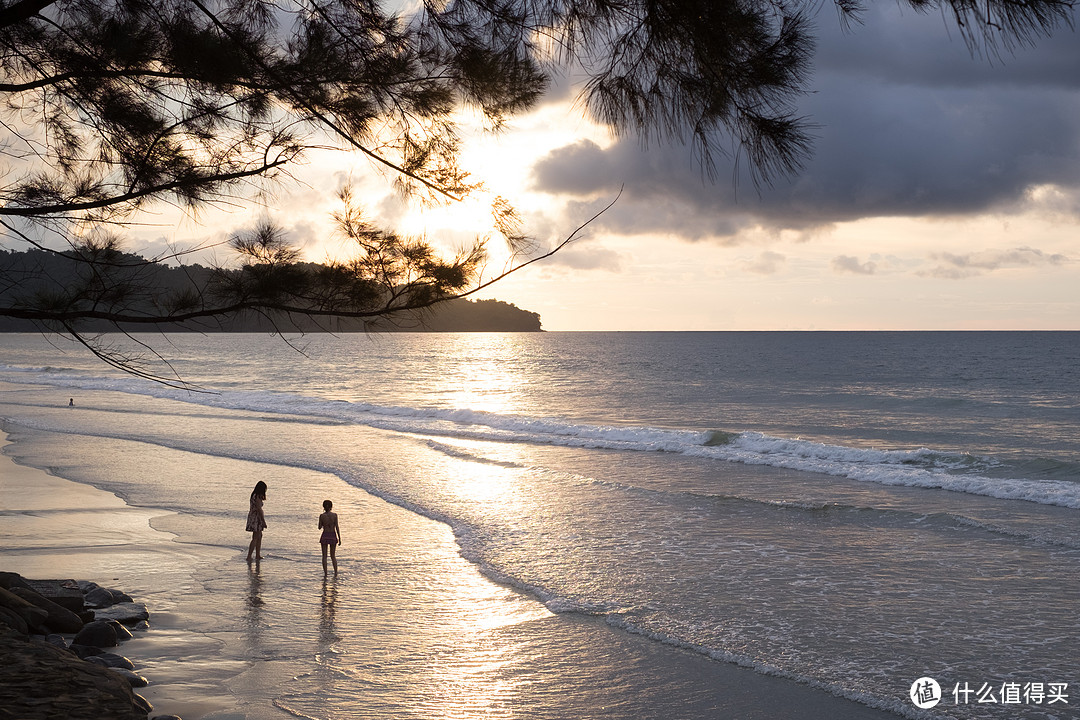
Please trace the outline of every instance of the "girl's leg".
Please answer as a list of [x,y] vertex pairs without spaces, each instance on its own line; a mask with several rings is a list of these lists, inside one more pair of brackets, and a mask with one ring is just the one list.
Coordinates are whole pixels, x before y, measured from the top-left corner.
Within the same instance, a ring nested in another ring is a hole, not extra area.
[[321,543],[322,555],[322,563],[324,571],[324,575],[328,573],[327,566],[327,559],[328,543]]
[[[338,565],[336,559],[336,544],[329,544],[329,551],[333,566],[335,574],[338,572]],[[327,546],[324,544],[324,573],[326,567],[325,550]]]
[[249,543],[249,546],[246,559],[250,562],[252,559],[252,555],[256,548],[256,539],[258,536],[258,532],[253,532],[251,540]]
[[254,548],[255,554],[256,559],[262,559],[261,548],[262,530],[258,530],[253,532],[253,539],[252,544]]

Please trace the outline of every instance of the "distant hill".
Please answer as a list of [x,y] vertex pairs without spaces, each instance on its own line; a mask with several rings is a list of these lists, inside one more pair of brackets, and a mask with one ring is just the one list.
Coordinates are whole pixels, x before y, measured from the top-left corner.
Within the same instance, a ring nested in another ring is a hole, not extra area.
[[[470,300],[462,298],[448,301],[417,313],[399,314],[373,322],[352,318],[329,318],[315,319],[301,315],[272,320],[254,313],[181,324],[150,326],[139,325],[121,326],[122,330],[130,332],[150,331],[245,332],[391,332],[410,331],[433,332],[538,332],[542,330],[539,314],[518,308],[512,304],[496,300]],[[9,306],[16,298],[61,292],[75,279],[64,276],[70,272],[71,263],[57,258],[55,254],[35,249],[21,252],[0,251],[0,277],[8,281],[0,290],[0,305]],[[198,265],[176,268],[160,265],[147,265],[140,269],[143,281],[163,290],[180,292],[191,287],[212,270]],[[0,332],[35,332],[41,328],[33,322],[0,317]],[[79,326],[84,331],[109,331],[117,328],[109,323],[84,323]],[[143,259],[136,256],[126,256],[136,262]]]
[[520,309],[512,304],[497,300],[479,300],[473,301],[462,298],[441,304],[432,309],[429,314],[410,320],[402,319],[397,322],[397,327],[385,327],[380,329],[408,331],[464,332],[541,332],[541,321],[538,313]]

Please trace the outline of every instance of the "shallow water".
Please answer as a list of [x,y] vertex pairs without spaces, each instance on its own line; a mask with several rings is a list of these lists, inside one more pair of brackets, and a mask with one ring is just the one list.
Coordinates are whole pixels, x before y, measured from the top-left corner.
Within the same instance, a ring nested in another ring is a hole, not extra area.
[[[809,707],[828,717],[881,719],[869,710],[775,678],[763,677],[612,628],[590,617],[556,614],[528,595],[483,577],[474,565],[461,558],[450,528],[385,502],[326,473],[221,458],[137,442],[15,429],[5,453],[58,474],[122,492],[134,506],[125,505],[116,496],[73,483],[34,495],[39,480],[14,485],[0,463],[0,544],[6,567],[29,576],[88,577],[127,590],[151,609],[151,627],[120,648],[152,683],[140,691],[161,711],[193,720],[263,720],[291,718],[481,717],[600,718],[804,717]],[[271,486],[264,560],[247,565],[235,525],[244,518],[215,499],[232,496],[240,481],[260,476]],[[334,497],[344,522],[340,574],[322,574],[311,498]],[[379,432],[368,432],[367,444],[377,451]]]
[[[359,696],[385,715],[427,717],[448,706],[464,717],[535,710],[539,716],[627,716],[642,697],[683,699],[685,717],[711,717],[716,697],[690,680],[626,681],[673,664],[672,646],[719,664],[741,664],[906,716],[921,717],[907,696],[914,679],[935,676],[947,695],[934,712],[946,717],[1060,717],[1072,709],[1065,702],[960,703],[954,687],[1077,683],[1075,608],[1080,600],[1078,381],[1072,369],[1080,344],[1075,334],[720,334],[314,337],[304,359],[266,338],[174,338],[180,374],[220,394],[193,394],[140,384],[72,357],[42,359],[32,348],[5,348],[0,375],[8,384],[0,408],[21,460],[101,483],[135,504],[176,510],[154,526],[211,547],[236,547],[250,486],[259,478],[269,483],[267,546],[273,548],[260,573],[246,578],[230,567],[208,567],[197,580],[243,623],[236,640],[246,656],[265,659],[240,676],[263,694],[292,677],[303,679],[274,701],[302,717],[355,716]],[[318,594],[310,581],[321,576],[314,525],[323,493],[337,497],[349,570]],[[583,661],[570,680],[542,662],[551,653]],[[267,598],[291,597],[289,615],[277,617]],[[363,541],[350,557],[350,527],[361,528]],[[390,515],[372,508],[378,497],[392,502]],[[291,570],[269,576],[272,563]]]

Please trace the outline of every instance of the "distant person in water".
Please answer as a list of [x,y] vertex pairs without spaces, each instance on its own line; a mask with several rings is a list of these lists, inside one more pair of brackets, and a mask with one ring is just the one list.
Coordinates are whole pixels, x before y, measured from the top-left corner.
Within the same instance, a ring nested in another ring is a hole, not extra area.
[[69,407],[74,407],[74,400],[75,399],[71,398],[69,400]]
[[263,510],[263,504],[266,498],[267,485],[264,481],[259,481],[252,492],[250,498],[246,530],[252,533],[252,537],[247,554],[247,562],[252,561],[254,552],[255,559],[261,559],[261,543],[263,531],[267,526]]
[[325,575],[328,571],[327,564],[327,557],[328,551],[332,562],[335,574],[339,571],[335,551],[337,545],[341,543],[337,514],[332,511],[332,501],[326,499],[323,503],[324,512],[320,515],[318,527],[323,530],[320,540],[322,552],[322,562]]

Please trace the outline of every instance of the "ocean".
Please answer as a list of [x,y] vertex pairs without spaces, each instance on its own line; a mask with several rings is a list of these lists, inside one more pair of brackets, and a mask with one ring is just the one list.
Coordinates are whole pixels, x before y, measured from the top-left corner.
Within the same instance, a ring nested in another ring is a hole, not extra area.
[[[198,590],[224,599],[217,613],[235,613],[237,637],[221,650],[284,717],[726,717],[701,671],[737,667],[777,688],[803,688],[902,718],[1063,718],[1080,716],[1080,333],[982,332],[665,333],[395,334],[291,337],[183,334],[144,336],[188,387],[169,387],[116,372],[65,341],[33,335],[0,335],[0,417],[17,461],[114,492],[131,504],[169,511],[154,527],[230,556],[196,571]],[[307,593],[321,572],[314,521],[330,492],[342,519],[342,579]],[[258,478],[269,483],[262,569],[240,570],[248,492]],[[253,668],[256,660],[284,668],[275,675]],[[274,605],[277,592],[303,599]],[[264,717],[252,706],[234,717]]]

